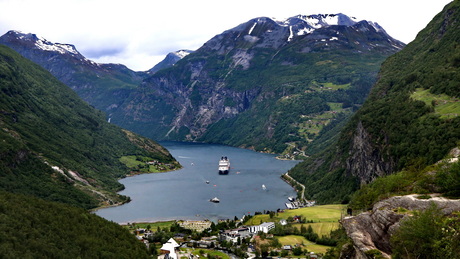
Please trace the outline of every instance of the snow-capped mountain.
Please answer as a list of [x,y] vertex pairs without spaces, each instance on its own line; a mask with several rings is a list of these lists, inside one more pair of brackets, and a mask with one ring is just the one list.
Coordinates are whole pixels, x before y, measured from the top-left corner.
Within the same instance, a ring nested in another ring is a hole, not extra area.
[[116,108],[142,80],[148,74],[140,72],[135,72],[120,64],[100,64],[86,58],[79,52],[73,44],[52,43],[44,38],[31,33],[24,33],[17,31],[10,31],[0,37],[0,44],[6,45],[22,55],[45,68],[61,81],[70,87],[80,95],[80,97],[100,110],[109,111]]
[[168,53],[166,57],[160,62],[151,69],[147,71],[147,73],[152,74],[153,74],[162,69],[170,67],[174,65],[174,64],[188,55],[194,52],[191,50],[179,50],[177,51]]
[[[277,48],[296,39],[305,37],[309,35],[317,40],[321,40],[325,41],[332,40],[341,40],[346,35],[341,35],[341,30],[346,28],[352,30],[379,34],[379,38],[383,37],[387,38],[389,43],[398,49],[402,48],[404,44],[388,35],[384,29],[377,23],[370,21],[362,20],[339,13],[339,14],[298,15],[285,19],[281,20],[273,18],[263,17],[255,18],[234,28],[226,31],[220,35],[216,36],[217,42],[221,40],[222,36],[232,34],[231,40],[243,40],[252,44],[256,47],[273,47]],[[315,31],[325,32],[329,28],[335,31],[335,35],[328,36]],[[211,40],[207,46],[211,46],[215,43]],[[359,45],[359,42],[354,43]]]
[[[162,73],[133,72],[122,65],[110,64],[97,64],[86,59],[70,44],[54,44],[34,35],[27,35],[12,31],[1,37],[0,42],[9,46],[24,56],[41,65],[73,89],[86,101],[109,115],[113,123],[155,139],[196,140],[250,147],[259,150],[268,150],[281,153],[286,142],[304,143],[306,138],[302,120],[310,111],[319,114],[330,109],[328,103],[338,106],[353,107],[361,105],[376,75],[382,61],[402,48],[404,44],[391,37],[376,23],[358,19],[341,14],[298,15],[282,20],[265,17],[255,18],[223,32],[206,42],[197,50],[189,54],[187,50],[169,54],[163,63],[169,63]],[[331,92],[314,95],[320,88]],[[321,85],[337,85],[339,89],[326,88]],[[311,132],[309,141],[313,141],[316,135]],[[284,118],[291,118],[288,123]]]
[[[358,19],[341,14],[300,15],[281,20],[264,17],[255,18],[215,36],[194,52],[185,57],[170,68],[147,78],[139,88],[135,90],[115,114],[112,121],[146,136],[156,139],[195,140],[249,147],[259,150],[267,149],[281,153],[286,142],[304,141],[302,122],[310,111],[319,114],[330,109],[326,102],[333,102],[348,107],[361,104],[371,85],[382,61],[388,56],[400,50],[405,44],[392,38],[376,23]],[[334,91],[332,87],[327,94],[316,93],[322,84],[351,86],[348,90]],[[292,118],[289,122],[284,118]],[[348,91],[344,96],[342,91]]]
[[7,33],[0,37],[0,43],[9,46],[16,46],[14,47],[22,50],[17,52],[30,52],[35,50],[47,52],[50,59],[57,55],[72,57],[73,59],[78,60],[92,66],[97,66],[98,64],[90,60],[85,58],[80,52],[78,52],[75,46],[71,44],[53,43],[49,41],[44,38],[32,33],[23,33],[19,31],[12,30],[7,32]]

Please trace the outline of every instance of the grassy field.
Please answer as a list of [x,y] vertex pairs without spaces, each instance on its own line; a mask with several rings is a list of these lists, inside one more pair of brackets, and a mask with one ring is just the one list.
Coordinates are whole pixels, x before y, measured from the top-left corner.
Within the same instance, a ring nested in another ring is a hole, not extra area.
[[434,108],[436,113],[441,115],[442,118],[450,118],[458,116],[460,113],[460,103],[458,98],[454,98],[444,94],[440,95],[435,95],[430,93],[429,90],[426,90],[419,88],[413,93],[412,92],[411,98],[425,102],[427,105],[432,106],[434,103]]
[[300,230],[302,226],[306,226],[304,227],[308,228],[308,226],[311,226],[314,232],[318,234],[320,237],[323,236],[329,236],[330,232],[339,228],[339,222],[320,222],[316,223],[312,223],[296,224],[292,225],[294,226]]
[[226,254],[222,252],[214,250],[202,249],[195,249],[192,253],[194,256],[199,255],[201,258],[205,254],[209,255],[205,258],[209,258],[210,255],[211,257],[215,258],[230,259],[230,257]]
[[141,173],[153,173],[160,172],[160,170],[158,170],[156,166],[152,165],[147,165],[145,162],[137,160],[137,157],[135,156],[124,156],[119,159],[119,160],[129,168],[132,170],[137,170]]
[[161,229],[168,228],[169,230],[170,226],[176,221],[160,221],[162,222],[158,222],[148,223],[149,222],[134,223],[131,225],[122,225],[125,227],[131,230],[142,228],[147,229],[149,225],[150,227],[150,229],[155,232],[155,230],[156,232],[159,226],[160,228]]
[[306,220],[312,220],[316,223],[321,222],[336,222],[340,219],[341,215],[346,208],[346,205],[336,204],[331,204],[329,205],[323,205],[303,208],[290,210],[285,210],[284,212],[276,214],[272,219],[268,214],[260,215],[256,215],[252,218],[245,224],[250,225],[257,225],[263,222],[278,222],[282,219],[288,219],[289,217],[300,216]]
[[307,249],[310,252],[320,253],[324,254],[330,247],[328,246],[318,245],[309,241],[303,237],[301,236],[290,235],[290,236],[277,237],[279,241],[282,245],[289,245],[293,246],[298,244],[302,245],[302,247]]

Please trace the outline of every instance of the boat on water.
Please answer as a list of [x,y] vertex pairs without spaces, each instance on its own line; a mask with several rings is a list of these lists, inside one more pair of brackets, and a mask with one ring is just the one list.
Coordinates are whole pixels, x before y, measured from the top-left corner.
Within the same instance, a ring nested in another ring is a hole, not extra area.
[[229,160],[226,156],[222,156],[220,160],[219,159],[219,164],[218,171],[220,175],[227,175],[229,172],[230,166],[230,162]]
[[213,198],[209,200],[214,203],[218,203],[221,201],[216,197]]
[[294,202],[295,201],[295,197],[291,196],[289,196],[288,199],[290,202]]
[[263,183],[262,185],[262,189],[265,190],[267,189],[265,185]]

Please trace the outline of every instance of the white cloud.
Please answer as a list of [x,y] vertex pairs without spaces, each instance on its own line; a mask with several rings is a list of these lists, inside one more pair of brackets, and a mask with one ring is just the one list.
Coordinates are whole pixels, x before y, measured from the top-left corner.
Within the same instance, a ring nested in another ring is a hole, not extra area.
[[230,1],[198,0],[194,1],[180,0],[159,1],[155,0],[133,0],[129,1],[109,0],[0,0],[0,35],[12,29],[37,34],[53,42],[74,44],[83,55],[98,62],[107,62],[122,63],[135,70],[147,70],[157,63],[169,52],[181,49],[196,49],[212,37],[252,18],[263,16],[285,18],[299,14],[334,13],[342,13],[362,19],[370,20],[378,23],[393,37],[407,43],[414,39],[416,35],[450,0],[392,0],[382,1],[348,0],[327,0],[319,1],[301,0],[283,1],[254,0],[250,1],[236,0]]

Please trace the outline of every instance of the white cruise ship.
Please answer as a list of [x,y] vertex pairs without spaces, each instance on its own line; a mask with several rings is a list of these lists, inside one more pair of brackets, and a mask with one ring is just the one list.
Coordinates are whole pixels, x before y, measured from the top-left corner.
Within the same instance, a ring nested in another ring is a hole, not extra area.
[[223,158],[222,156],[219,162],[219,164],[218,171],[219,169],[219,174],[224,175],[228,174],[230,169],[230,162],[228,158],[223,156]]

